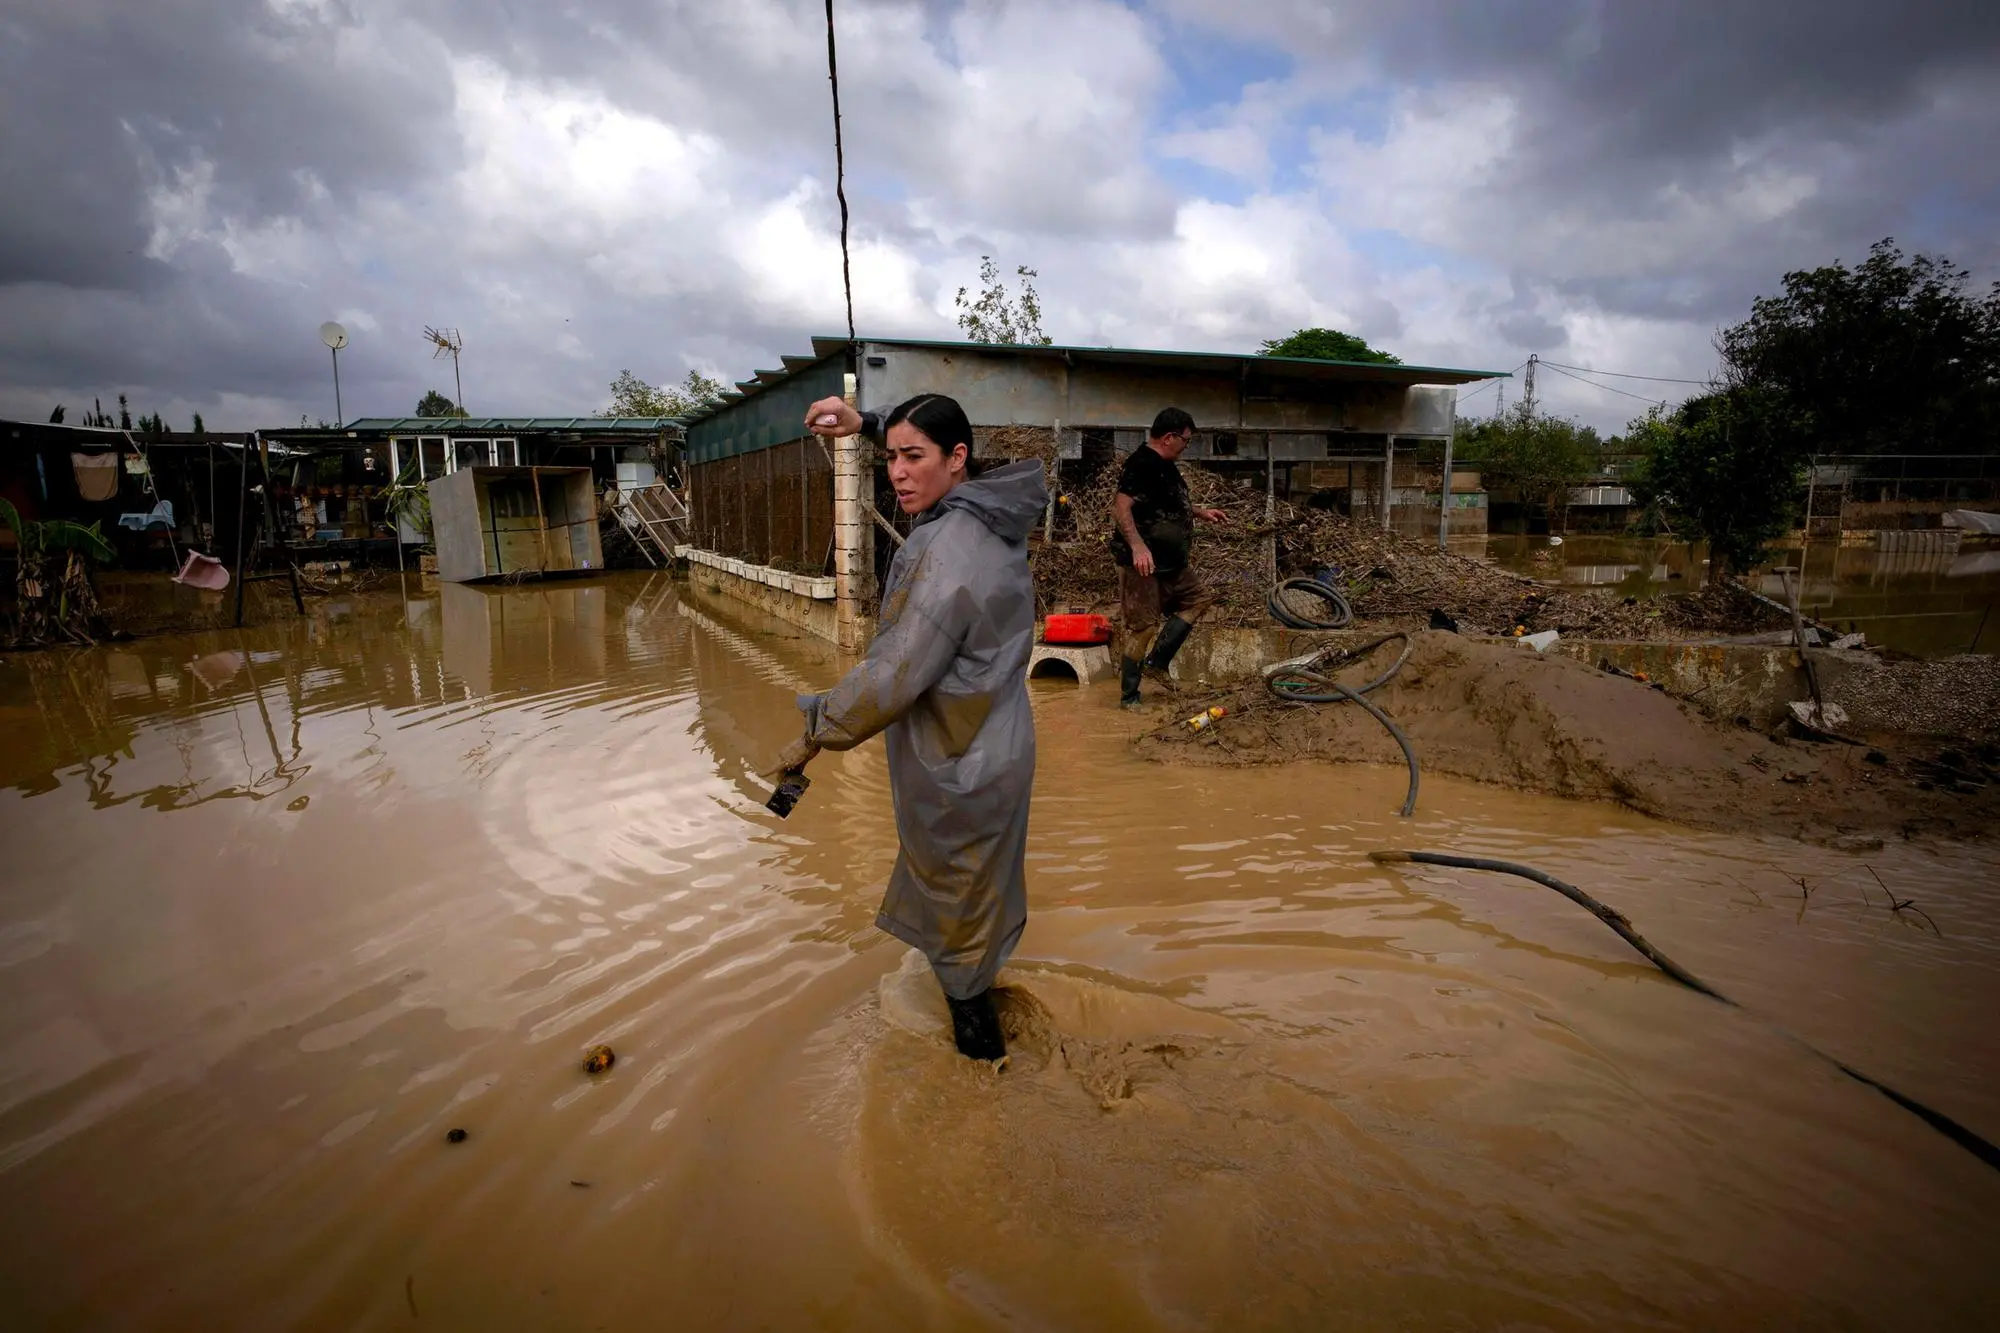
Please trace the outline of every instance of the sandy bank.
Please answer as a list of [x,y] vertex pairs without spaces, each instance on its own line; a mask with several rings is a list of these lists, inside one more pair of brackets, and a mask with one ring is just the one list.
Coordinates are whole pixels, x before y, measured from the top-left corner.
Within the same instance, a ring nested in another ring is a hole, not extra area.
[[[1577,799],[1610,800],[1659,818],[1705,827],[1778,832],[1816,842],[1864,842],[1873,836],[1976,836],[1991,828],[2000,809],[1994,782],[2000,755],[1984,735],[1963,742],[1876,733],[1860,746],[1811,742],[1718,721],[1662,691],[1566,658],[1539,655],[1515,645],[1428,631],[1414,634],[1410,659],[1396,678],[1372,696],[1408,733],[1424,770]],[[1396,745],[1376,722],[1352,705],[1300,706],[1274,700],[1257,684],[1221,693],[1186,691],[1149,707],[1146,732],[1135,743],[1144,756],[1165,762],[1237,765],[1298,761],[1402,763]],[[1231,710],[1221,723],[1196,734],[1178,721],[1216,703]],[[1340,677],[1357,686],[1385,667],[1393,647]]]

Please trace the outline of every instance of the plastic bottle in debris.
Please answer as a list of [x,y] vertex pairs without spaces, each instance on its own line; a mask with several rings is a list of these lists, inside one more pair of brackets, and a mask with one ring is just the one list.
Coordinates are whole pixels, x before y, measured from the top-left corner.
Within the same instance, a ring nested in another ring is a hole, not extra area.
[[1194,731],[1200,731],[1226,715],[1227,710],[1221,706],[1214,706],[1184,721]]

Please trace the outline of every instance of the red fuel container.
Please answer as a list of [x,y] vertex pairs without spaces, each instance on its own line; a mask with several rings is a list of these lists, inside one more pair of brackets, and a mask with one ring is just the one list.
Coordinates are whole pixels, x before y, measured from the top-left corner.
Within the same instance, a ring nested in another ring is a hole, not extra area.
[[1050,614],[1045,619],[1042,640],[1045,644],[1064,646],[1086,646],[1109,643],[1113,633],[1110,621],[1106,616],[1095,614]]

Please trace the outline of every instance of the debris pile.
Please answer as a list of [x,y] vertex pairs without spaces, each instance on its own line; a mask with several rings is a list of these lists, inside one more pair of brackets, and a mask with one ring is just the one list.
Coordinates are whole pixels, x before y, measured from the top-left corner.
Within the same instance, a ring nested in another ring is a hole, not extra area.
[[[1220,596],[1206,623],[1223,626],[1259,626],[1271,623],[1267,600],[1274,575],[1315,575],[1325,571],[1362,619],[1420,619],[1440,610],[1469,628],[1499,633],[1550,629],[1602,638],[1658,638],[1686,634],[1741,632],[1786,624],[1781,613],[1732,585],[1645,601],[1609,594],[1554,587],[1474,559],[1439,550],[1434,541],[1403,536],[1334,513],[1273,499],[1267,519],[1265,494],[1199,467],[1184,467],[1193,504],[1226,512],[1224,523],[1197,525],[1195,568]],[[1117,474],[1108,467],[1089,485],[1068,493],[1075,534],[1035,552],[1034,568],[1040,611],[1107,610],[1117,602],[1117,569],[1107,546]]]

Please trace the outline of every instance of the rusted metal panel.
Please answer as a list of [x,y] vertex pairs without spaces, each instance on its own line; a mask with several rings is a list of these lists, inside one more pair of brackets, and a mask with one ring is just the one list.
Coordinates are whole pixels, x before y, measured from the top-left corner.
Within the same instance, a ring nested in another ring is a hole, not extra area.
[[590,468],[474,467],[461,468],[429,484],[440,579],[462,582],[508,574],[603,567]]

